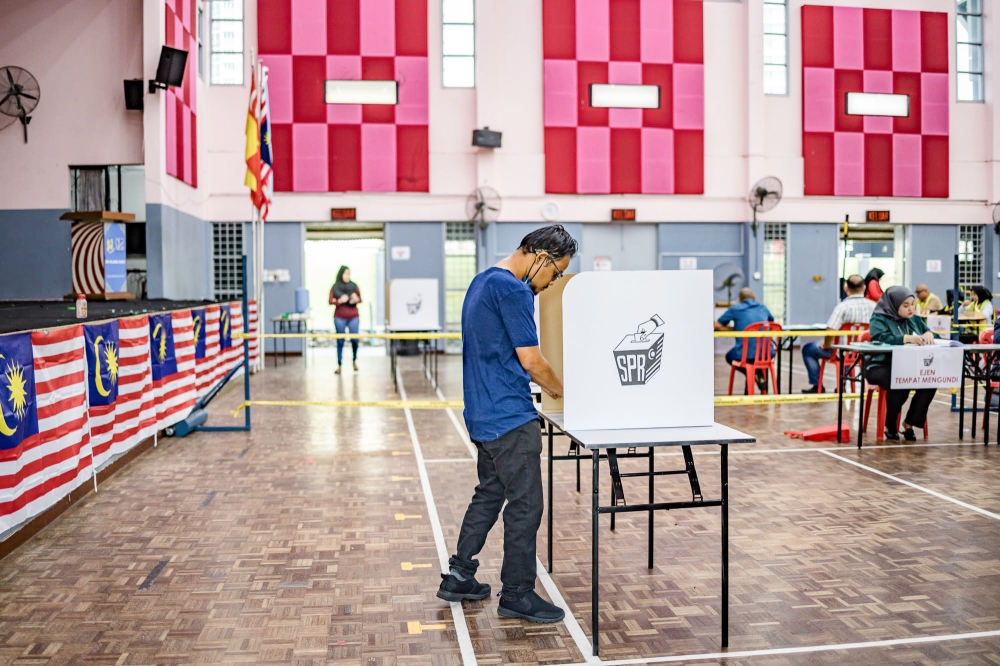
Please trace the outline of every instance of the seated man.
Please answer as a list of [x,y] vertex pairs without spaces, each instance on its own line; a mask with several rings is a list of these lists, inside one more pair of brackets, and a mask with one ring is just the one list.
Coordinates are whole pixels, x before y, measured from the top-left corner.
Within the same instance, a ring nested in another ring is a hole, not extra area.
[[[728,308],[713,326],[715,330],[723,331],[727,330],[744,331],[749,324],[775,320],[765,305],[756,301],[754,292],[750,288],[744,287],[739,292],[739,303]],[[747,344],[747,360],[753,360],[756,350],[754,338],[736,338],[734,347],[725,356],[727,362],[731,365],[735,362],[742,360],[743,350],[743,345]],[[766,378],[762,372],[758,372],[756,379],[759,389],[763,392],[767,390]],[[737,367],[738,371],[745,374],[745,370]]]
[[[859,275],[852,275],[845,283],[846,298],[835,307],[826,325],[828,330],[839,330],[844,323],[859,324],[869,324],[876,303],[865,297],[865,280]],[[811,343],[802,346],[802,356],[807,369],[810,386],[802,390],[802,393],[816,393],[820,391],[818,378],[821,359],[831,359],[833,352],[832,346],[835,338],[827,336],[823,340],[822,345]]]
[[917,314],[936,314],[944,309],[941,299],[930,291],[926,284],[918,284],[914,291],[917,299],[915,304]]

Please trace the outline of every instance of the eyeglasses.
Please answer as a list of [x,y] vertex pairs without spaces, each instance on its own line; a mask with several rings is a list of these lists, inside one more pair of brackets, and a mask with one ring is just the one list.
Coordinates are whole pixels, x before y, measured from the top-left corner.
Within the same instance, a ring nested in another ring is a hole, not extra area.
[[562,270],[560,270],[555,261],[551,256],[547,256],[547,261],[551,263],[553,267],[554,271],[553,281],[560,279],[564,274]]

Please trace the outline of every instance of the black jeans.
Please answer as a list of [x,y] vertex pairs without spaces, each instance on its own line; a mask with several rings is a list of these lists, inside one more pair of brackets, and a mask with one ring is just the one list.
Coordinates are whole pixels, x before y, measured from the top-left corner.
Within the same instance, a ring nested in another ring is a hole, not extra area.
[[[910,389],[890,389],[891,381],[891,368],[887,366],[877,366],[873,368],[866,368],[865,375],[868,382],[886,390],[886,428],[891,432],[895,432],[897,427],[897,420],[910,393]],[[905,422],[912,426],[921,428],[925,425],[928,408],[934,397],[937,389],[916,389],[906,417]]]
[[536,537],[543,511],[543,496],[540,458],[542,445],[539,421],[533,420],[508,432],[492,442],[477,442],[479,483],[464,517],[458,541],[456,554],[450,558],[449,565],[465,576],[474,577],[480,562],[474,558],[481,550],[502,509],[504,518],[504,553],[501,575],[503,596],[516,599],[533,590],[536,576]]

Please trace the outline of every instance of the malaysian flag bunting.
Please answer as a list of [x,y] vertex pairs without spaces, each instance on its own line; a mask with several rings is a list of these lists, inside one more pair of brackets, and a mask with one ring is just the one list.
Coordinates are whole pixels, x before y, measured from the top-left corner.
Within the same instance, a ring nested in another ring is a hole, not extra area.
[[192,320],[190,310],[149,316],[149,325],[151,350],[152,388],[156,409],[158,429],[170,426],[186,417],[196,401],[195,355]]

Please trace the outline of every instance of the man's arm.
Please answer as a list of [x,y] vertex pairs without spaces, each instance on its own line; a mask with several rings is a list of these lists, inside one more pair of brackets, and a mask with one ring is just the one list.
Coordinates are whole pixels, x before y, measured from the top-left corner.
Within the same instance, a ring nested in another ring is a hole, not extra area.
[[557,399],[563,396],[563,386],[561,381],[540,351],[540,347],[536,346],[515,348],[520,363],[532,380],[540,386],[550,396]]
[[714,324],[714,330],[719,331],[731,331],[735,328],[731,325],[727,326],[720,323],[717,320]]

